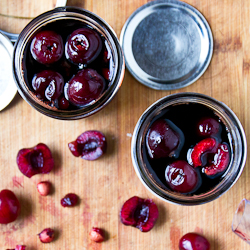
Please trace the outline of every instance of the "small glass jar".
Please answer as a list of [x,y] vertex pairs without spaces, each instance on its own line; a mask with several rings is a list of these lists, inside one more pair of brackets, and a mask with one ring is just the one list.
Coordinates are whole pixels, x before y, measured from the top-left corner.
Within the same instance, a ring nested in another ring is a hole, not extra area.
[[[246,142],[246,137],[244,131],[240,122],[234,113],[225,104],[205,95],[196,93],[179,93],[164,97],[153,104],[142,114],[134,130],[131,147],[131,154],[134,167],[137,174],[142,183],[155,195],[165,201],[176,204],[183,205],[197,205],[206,203],[214,200],[231,188],[238,179],[243,170],[246,160],[247,151]],[[221,121],[225,125],[227,132],[231,150],[231,159],[226,171],[221,178],[219,183],[206,192],[201,194],[187,195],[172,191],[168,188],[161,185],[155,176],[151,167],[148,162],[146,163],[144,156],[143,145],[145,145],[146,135],[150,125],[156,118],[172,106],[183,104],[191,104],[193,103],[197,103],[205,106],[211,110]]]
[[[80,119],[91,115],[97,112],[108,104],[113,98],[121,86],[123,80],[125,69],[125,64],[123,54],[118,40],[113,30],[106,22],[96,15],[84,9],[73,7],[59,7],[40,15],[31,21],[21,32],[14,48],[13,67],[14,78],[20,94],[31,106],[43,114],[53,118],[67,120]],[[25,76],[26,72],[23,62],[27,52],[29,44],[34,35],[35,34],[47,25],[57,21],[81,22],[85,26],[89,26],[98,31],[101,36],[106,40],[111,51],[114,66],[113,69],[112,79],[109,83],[108,86],[104,92],[97,100],[79,108],[68,110],[61,110],[46,104],[35,96],[29,84],[28,84]]]

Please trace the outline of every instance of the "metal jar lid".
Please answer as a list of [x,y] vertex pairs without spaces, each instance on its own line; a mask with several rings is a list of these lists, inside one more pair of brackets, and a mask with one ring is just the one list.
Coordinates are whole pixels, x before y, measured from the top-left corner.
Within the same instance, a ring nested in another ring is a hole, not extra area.
[[189,85],[198,79],[206,70],[211,60],[213,49],[213,39],[211,30],[206,20],[200,12],[193,7],[183,2],[175,0],[157,0],[148,3],[136,10],[129,18],[126,22],[121,32],[120,41],[124,52],[126,67],[135,78],[143,84],[151,88],[161,90],[167,90],[178,89]]
[[2,32],[0,32],[0,84],[0,111],[6,107],[12,100],[17,92],[17,88],[15,83],[14,80],[12,72],[12,65],[13,47],[14,47],[9,38]]

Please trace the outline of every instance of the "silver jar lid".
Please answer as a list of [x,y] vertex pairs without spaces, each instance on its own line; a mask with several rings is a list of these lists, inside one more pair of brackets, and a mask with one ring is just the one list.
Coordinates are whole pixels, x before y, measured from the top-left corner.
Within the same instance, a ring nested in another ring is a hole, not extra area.
[[198,79],[206,70],[210,62],[213,51],[213,39],[211,30],[206,20],[198,10],[191,6],[183,2],[175,0],[157,0],[148,3],[142,6],[133,13],[126,22],[121,32],[120,41],[123,49],[127,69],[141,83],[151,88],[161,90],[167,90],[178,89],[189,85]]
[[13,49],[13,45],[10,40],[6,35],[1,32],[0,33],[0,56],[1,54],[0,61],[0,111],[4,109],[12,100],[17,92],[17,88],[15,83],[14,80],[12,72],[12,63]]

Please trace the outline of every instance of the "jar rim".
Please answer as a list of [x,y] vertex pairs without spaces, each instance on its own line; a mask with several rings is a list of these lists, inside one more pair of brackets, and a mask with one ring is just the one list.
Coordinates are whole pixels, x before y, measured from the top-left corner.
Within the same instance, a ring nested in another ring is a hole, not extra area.
[[[246,137],[242,126],[238,118],[228,106],[207,95],[190,92],[184,92],[166,96],[157,101],[147,108],[141,116],[136,124],[132,138],[131,147],[131,155],[134,168],[137,175],[146,188],[159,198],[170,203],[181,205],[197,205],[206,203],[215,200],[231,188],[239,178],[243,170],[246,160],[247,149],[246,144]],[[214,113],[222,119],[228,129],[232,140],[233,152],[233,157],[228,168],[221,181],[213,188],[207,192],[197,195],[186,195],[169,190],[165,191],[147,171],[147,165],[143,162],[142,151],[143,139],[147,131],[152,118],[156,116],[165,108],[175,104],[180,104],[183,103],[199,103],[205,105],[214,111]]]
[[[119,89],[122,83],[125,71],[125,63],[122,50],[120,46],[119,41],[115,33],[109,24],[101,18],[95,14],[82,8],[66,6],[67,7],[59,7],[43,13],[30,21],[20,34],[14,48],[13,59],[13,74],[19,92],[23,99],[34,108],[43,114],[53,118],[67,120],[72,120],[84,118],[94,114],[107,105],[113,98]],[[114,72],[114,76],[104,93],[95,102],[78,109],[72,110],[61,110],[50,108],[41,101],[38,101],[34,94],[29,89],[26,83],[23,75],[22,60],[23,60],[22,55],[31,37],[40,29],[49,23],[67,18],[70,19],[76,19],[81,21],[85,24],[88,24],[99,31],[107,40],[110,46],[114,59],[114,63],[115,67]]]

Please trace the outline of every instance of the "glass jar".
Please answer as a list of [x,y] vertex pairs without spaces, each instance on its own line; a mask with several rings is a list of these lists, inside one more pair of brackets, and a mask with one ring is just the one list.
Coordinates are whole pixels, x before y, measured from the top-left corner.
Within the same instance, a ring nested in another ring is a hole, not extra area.
[[[225,104],[205,95],[196,93],[179,93],[164,97],[153,104],[144,112],[137,123],[133,134],[131,148],[132,160],[136,173],[143,184],[155,195],[165,201],[181,205],[195,205],[207,203],[219,197],[233,186],[240,176],[243,170],[246,160],[247,151],[246,142],[246,137],[244,131],[240,122],[234,113]],[[145,145],[146,135],[150,125],[155,120],[168,109],[174,106],[182,104],[192,104],[192,103],[204,105],[211,110],[219,118],[226,128],[231,150],[231,159],[226,171],[215,186],[206,192],[192,195],[192,194],[187,195],[172,191],[166,186],[159,183],[159,180],[154,173],[154,171],[148,162],[144,160],[145,149],[143,152],[143,145]]]
[[[122,84],[125,70],[125,66],[123,54],[118,40],[113,30],[106,22],[96,15],[84,9],[73,7],[59,7],[40,15],[31,21],[21,32],[14,48],[13,67],[14,78],[20,94],[31,106],[43,114],[53,118],[68,120],[79,119],[89,116],[97,112],[108,104],[113,98]],[[98,31],[101,36],[106,40],[111,51],[113,62],[113,71],[112,78],[103,94],[95,101],[79,108],[68,110],[61,110],[50,106],[36,97],[27,81],[26,73],[27,74],[24,62],[28,52],[28,47],[35,34],[46,26],[60,21],[67,22],[79,22]]]

